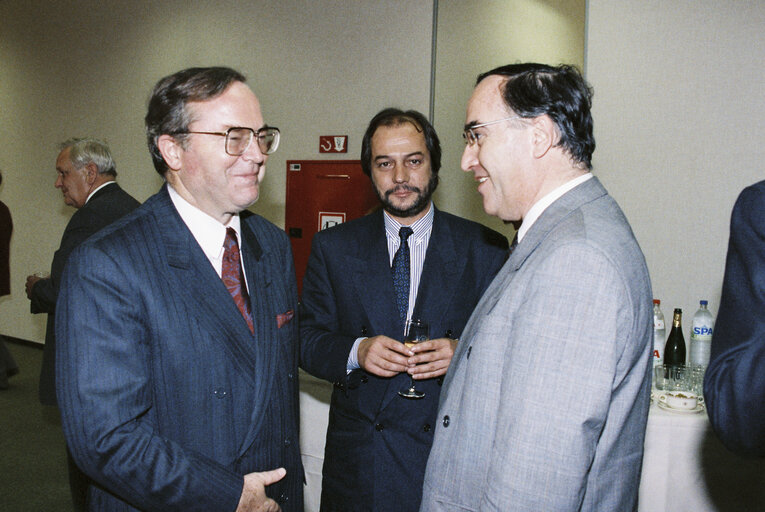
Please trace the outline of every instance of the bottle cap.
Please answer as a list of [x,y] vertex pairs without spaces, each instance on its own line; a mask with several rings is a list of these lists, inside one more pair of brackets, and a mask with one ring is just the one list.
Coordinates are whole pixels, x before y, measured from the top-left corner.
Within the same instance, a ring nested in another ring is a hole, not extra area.
[[661,301],[658,299],[653,299],[653,304],[660,304]]
[[708,305],[708,301],[706,300],[700,300],[700,305],[705,306],[707,306]]

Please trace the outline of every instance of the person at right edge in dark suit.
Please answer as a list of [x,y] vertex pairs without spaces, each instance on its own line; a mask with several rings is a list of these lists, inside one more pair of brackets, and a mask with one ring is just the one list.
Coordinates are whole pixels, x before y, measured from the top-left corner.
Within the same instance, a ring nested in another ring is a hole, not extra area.
[[[45,278],[35,275],[28,276],[26,282],[26,293],[31,302],[31,313],[48,313],[44,348],[39,387],[40,402],[44,405],[57,406],[55,378],[55,309],[62,273],[71,251],[98,231],[138,207],[140,203],[121,188],[115,181],[117,174],[115,163],[108,146],[100,140],[89,138],[72,138],[60,144],[56,165],[57,176],[54,187],[61,189],[66,204],[77,209],[66,226],[59,248],[54,254],[49,277]],[[68,456],[70,485],[75,510],[85,510],[85,497],[88,480]]]
[[[421,113],[389,108],[373,117],[362,141],[361,163],[383,205],[383,210],[315,234],[304,280],[301,315],[301,366],[311,374],[334,383],[323,469],[321,511],[416,511],[419,507],[425,466],[431,445],[441,384],[465,324],[477,302],[508,256],[507,238],[483,226],[436,209],[430,198],[438,184],[441,150],[435,130]],[[415,318],[429,323],[431,340],[419,344],[410,350],[402,343],[406,319]],[[409,387],[411,373],[417,381],[416,387],[426,395],[420,400],[400,397],[398,391]],[[392,268],[400,268],[394,261],[401,257],[409,258],[408,279],[394,279]]]
[[705,377],[704,392],[709,418],[715,432],[727,448],[739,454],[765,457],[765,408],[763,401],[765,392],[765,265],[765,180],[744,188],[734,207],[731,218],[729,243],[719,311],[713,336],[710,360]]

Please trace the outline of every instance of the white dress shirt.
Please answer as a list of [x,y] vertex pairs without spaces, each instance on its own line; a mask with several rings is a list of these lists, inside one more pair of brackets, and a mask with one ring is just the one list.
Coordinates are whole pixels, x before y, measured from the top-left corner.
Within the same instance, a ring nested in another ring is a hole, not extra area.
[[[220,278],[222,271],[222,264],[224,249],[224,243],[226,235],[226,230],[229,226],[235,230],[239,247],[241,247],[241,228],[239,215],[233,215],[228,225],[224,225],[201,210],[191,204],[178,194],[169,183],[168,190],[171,200],[183,221],[189,229]],[[245,289],[246,287],[246,274],[245,276]],[[244,273],[244,263],[242,269]],[[240,258],[242,257],[240,249]]]
[[593,174],[590,172],[569,181],[550,192],[534,204],[529,210],[523,220],[517,234],[519,244],[526,233],[534,223],[551,204],[566,193],[580,184],[592,178]]
[[85,203],[86,204],[97,191],[109,185],[116,184],[116,181],[112,180],[111,180],[102,184],[90,193],[87,197]]
[[[411,225],[413,232],[407,240],[410,253],[410,284],[407,319],[411,318],[414,307],[427,249],[432,231],[434,212],[432,200],[426,214]],[[391,266],[395,255],[401,243],[399,231],[403,225],[392,218],[388,213],[384,211],[384,221],[390,262]],[[347,367],[348,373],[360,367],[358,360],[358,346],[366,337],[361,337],[356,339],[349,355]]]

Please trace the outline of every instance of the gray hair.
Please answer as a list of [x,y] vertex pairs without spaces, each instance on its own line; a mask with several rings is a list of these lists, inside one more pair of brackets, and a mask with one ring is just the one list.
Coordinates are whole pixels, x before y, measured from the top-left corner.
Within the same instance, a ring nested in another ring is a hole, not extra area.
[[94,138],[72,138],[59,144],[59,150],[62,151],[69,149],[69,158],[75,168],[80,169],[90,163],[94,163],[96,166],[100,175],[109,175],[113,177],[117,176],[116,166],[108,146],[105,142]]

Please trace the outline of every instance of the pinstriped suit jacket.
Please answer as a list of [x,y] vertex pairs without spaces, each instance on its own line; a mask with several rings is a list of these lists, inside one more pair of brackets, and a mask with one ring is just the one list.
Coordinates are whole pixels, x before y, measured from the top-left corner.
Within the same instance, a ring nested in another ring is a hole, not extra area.
[[636,508],[650,389],[650,355],[652,334],[651,289],[644,257],[623,214],[595,177],[569,191],[551,205],[532,226],[485,293],[468,322],[443,386],[434,441],[427,465],[421,511],[495,510],[500,511],[628,511]]
[[87,241],[74,252],[65,271],[57,308],[58,369],[58,396],[66,440],[79,467],[101,485],[89,490],[90,510],[218,511],[236,509],[246,473],[284,467],[288,476],[267,489],[286,511],[302,511],[302,474],[298,438],[297,360],[298,340],[297,320],[279,326],[276,316],[297,310],[296,284],[289,243],[286,234],[259,216],[242,214],[242,249],[256,333],[252,336],[226,288],[174,208],[165,187],[140,208]]

